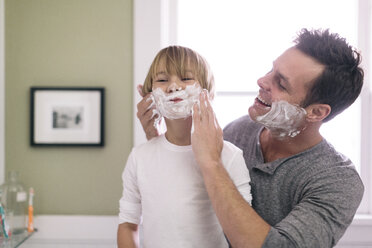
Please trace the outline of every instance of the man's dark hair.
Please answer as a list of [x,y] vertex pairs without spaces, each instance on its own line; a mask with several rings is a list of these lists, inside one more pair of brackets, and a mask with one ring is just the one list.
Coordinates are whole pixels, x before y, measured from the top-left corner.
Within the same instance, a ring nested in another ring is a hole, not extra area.
[[307,55],[313,58],[320,63],[325,66],[323,73],[314,80],[310,87],[306,97],[302,103],[302,107],[306,107],[314,103],[319,103],[331,105],[331,112],[323,121],[328,121],[351,105],[356,100],[360,93],[363,85],[363,80],[364,74],[363,69],[359,66],[361,62],[361,55],[342,38],[337,34],[330,33],[329,30],[314,30],[310,31],[306,29],[302,29],[295,41],[295,47]]

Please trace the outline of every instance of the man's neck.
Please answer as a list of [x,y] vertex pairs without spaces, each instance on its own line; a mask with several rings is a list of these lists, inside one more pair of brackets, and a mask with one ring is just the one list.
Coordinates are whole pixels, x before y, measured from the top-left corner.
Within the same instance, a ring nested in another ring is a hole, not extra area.
[[166,123],[167,129],[165,135],[168,141],[173,144],[181,146],[191,145],[191,130],[192,120],[190,116],[189,118],[185,119],[172,120],[166,119]]
[[302,152],[320,143],[323,139],[319,132],[319,128],[313,128],[309,127],[301,132],[301,133],[294,137],[279,138],[272,135],[272,134],[268,129],[264,128],[260,135],[260,141],[262,153],[264,157],[264,162],[271,162],[281,158],[289,157]]

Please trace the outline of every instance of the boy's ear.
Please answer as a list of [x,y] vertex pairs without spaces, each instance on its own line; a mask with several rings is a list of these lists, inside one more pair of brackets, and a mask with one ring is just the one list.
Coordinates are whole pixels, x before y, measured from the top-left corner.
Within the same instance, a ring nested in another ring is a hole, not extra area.
[[327,117],[331,112],[331,106],[327,104],[312,104],[305,108],[307,112],[306,119],[309,122],[317,122],[321,121]]

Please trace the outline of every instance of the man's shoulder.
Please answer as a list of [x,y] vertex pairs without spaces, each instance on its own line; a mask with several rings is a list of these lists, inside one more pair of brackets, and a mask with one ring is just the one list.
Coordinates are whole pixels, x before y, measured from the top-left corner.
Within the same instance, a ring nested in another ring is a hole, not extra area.
[[224,129],[225,130],[230,130],[236,128],[240,128],[241,126],[245,126],[250,124],[253,123],[253,122],[249,115],[244,115],[233,121],[228,124]]
[[[314,181],[320,180],[321,181],[326,181],[333,182],[334,179],[342,181],[346,184],[351,184],[363,186],[362,182],[354,164],[348,157],[339,152],[329,143],[325,140],[318,144],[318,145],[294,157],[293,161],[289,162],[294,166],[291,168],[302,168],[302,174],[304,174],[304,177],[312,179]],[[289,169],[293,171],[288,173],[291,173],[295,170]]]
[[312,157],[311,161],[313,164],[316,160],[316,164],[326,169],[327,168],[333,168],[337,167],[344,168],[352,168],[354,169],[355,167],[352,161],[346,156],[335,149],[332,144],[327,141],[328,140],[323,139],[319,144],[312,148],[311,148],[304,152],[307,156],[308,157]]
[[245,115],[230,123],[225,127],[223,131],[224,135],[224,139],[231,142],[236,145],[239,146],[239,140],[247,140],[253,137],[255,137],[255,135],[262,126],[258,123],[254,122],[249,116],[250,115]]
[[256,129],[262,127],[262,125],[252,120],[249,115],[245,115],[241,117],[228,124],[224,129],[224,133],[232,133],[237,132],[243,130],[250,129]]

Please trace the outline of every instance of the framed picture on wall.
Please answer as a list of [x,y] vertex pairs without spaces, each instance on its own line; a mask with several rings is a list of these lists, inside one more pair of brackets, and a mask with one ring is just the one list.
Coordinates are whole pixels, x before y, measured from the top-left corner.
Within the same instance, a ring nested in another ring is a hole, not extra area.
[[31,146],[104,146],[104,87],[31,87],[30,92],[30,142]]

